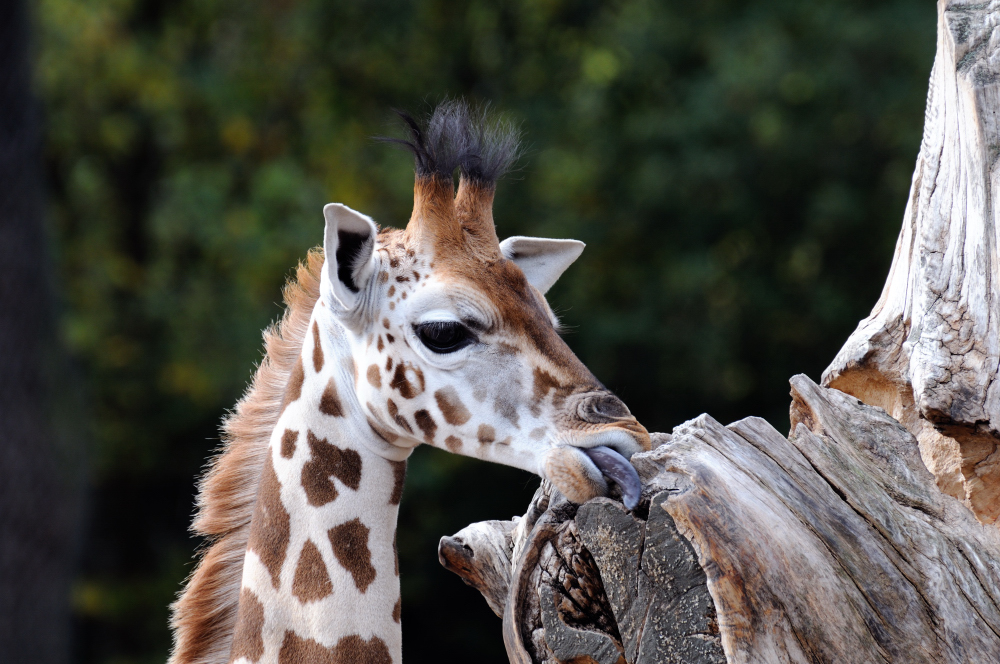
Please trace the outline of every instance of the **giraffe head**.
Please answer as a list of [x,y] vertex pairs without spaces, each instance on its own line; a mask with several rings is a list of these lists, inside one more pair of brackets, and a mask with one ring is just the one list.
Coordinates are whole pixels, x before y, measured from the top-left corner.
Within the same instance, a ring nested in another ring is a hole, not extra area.
[[[621,484],[627,457],[650,446],[649,435],[620,400],[604,387],[572,352],[558,334],[558,322],[543,295],[580,254],[584,245],[579,241],[513,237],[499,243],[493,224],[492,205],[496,179],[513,161],[518,136],[471,114],[463,104],[449,103],[438,107],[425,130],[411,121],[412,141],[405,143],[416,155],[415,203],[406,230],[379,230],[371,219],[340,204],[327,205],[322,298],[347,331],[355,368],[356,396],[372,430],[385,441],[404,448],[426,443],[455,452],[521,468],[550,479],[572,500],[580,502],[607,492],[609,476]],[[454,190],[453,171],[460,169],[458,192]]]

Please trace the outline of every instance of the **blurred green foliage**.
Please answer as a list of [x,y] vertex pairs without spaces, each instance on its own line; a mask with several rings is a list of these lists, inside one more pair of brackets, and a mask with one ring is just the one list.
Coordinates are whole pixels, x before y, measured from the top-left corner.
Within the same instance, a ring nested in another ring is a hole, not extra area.
[[[569,328],[568,343],[651,430],[665,430],[706,410],[723,422],[754,414],[787,429],[787,378],[797,372],[817,376],[879,294],[891,258],[920,138],[923,106],[934,46],[934,4],[907,0],[874,3],[857,0],[654,2],[650,0],[480,0],[405,2],[393,0],[42,0],[37,4],[38,88],[47,108],[47,160],[64,334],[85,378],[92,449],[90,522],[74,600],[78,662],[160,662],[169,648],[167,605],[188,571],[196,541],[187,535],[196,475],[217,442],[217,422],[239,396],[260,356],[260,330],[281,313],[279,288],[297,260],[321,240],[323,203],[339,200],[391,226],[404,224],[411,204],[412,164],[407,156],[369,139],[393,130],[390,108],[422,112],[447,95],[491,102],[523,126],[530,149],[519,171],[500,185],[496,214],[500,233],[580,238],[590,246],[549,297]],[[400,522],[406,661],[504,661],[499,624],[476,593],[436,566],[436,539],[474,521],[522,512],[535,484],[527,474],[421,449],[412,462]]]

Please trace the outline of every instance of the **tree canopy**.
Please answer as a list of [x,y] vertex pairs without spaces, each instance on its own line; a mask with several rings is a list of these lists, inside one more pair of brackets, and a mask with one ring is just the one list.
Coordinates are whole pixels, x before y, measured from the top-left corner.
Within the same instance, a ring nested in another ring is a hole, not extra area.
[[[36,86],[46,108],[46,163],[63,336],[77,363],[89,414],[92,492],[83,561],[73,594],[79,662],[162,662],[168,650],[167,607],[188,572],[197,542],[187,534],[197,474],[218,442],[218,421],[242,391],[261,355],[260,330],[280,314],[280,287],[298,259],[322,240],[322,205],[338,200],[392,227],[405,224],[412,201],[412,158],[369,137],[397,133],[392,108],[423,114],[447,96],[491,104],[525,131],[528,153],[499,187],[495,214],[500,237],[517,234],[580,238],[589,247],[548,297],[566,325],[568,343],[651,431],[664,431],[706,410],[722,422],[756,414],[787,430],[788,378],[798,372],[817,377],[877,298],[889,265],[920,140],[924,99],[934,46],[934,7],[911,0],[872,3],[849,0],[710,2],[519,0],[442,2],[279,0],[41,0],[36,6]],[[524,507],[536,481],[524,473],[419,449],[410,465],[400,522],[404,644],[407,662],[434,661],[443,648],[482,661],[505,662],[498,622],[475,592],[436,565],[436,539],[476,520],[508,517]]]

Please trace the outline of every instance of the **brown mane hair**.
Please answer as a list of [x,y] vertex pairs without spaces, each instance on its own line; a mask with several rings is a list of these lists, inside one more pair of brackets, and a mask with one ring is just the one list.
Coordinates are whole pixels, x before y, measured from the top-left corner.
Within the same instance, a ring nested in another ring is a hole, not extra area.
[[310,251],[305,262],[299,264],[294,279],[289,279],[282,292],[287,309],[279,322],[264,331],[265,356],[244,395],[222,424],[223,450],[212,461],[199,486],[198,511],[191,530],[208,538],[208,544],[180,596],[172,606],[172,627],[174,631],[174,645],[169,664],[225,664],[229,659],[241,584],[244,558],[258,486],[272,431],[279,417],[288,378],[301,351],[311,315],[320,293],[320,277],[325,255],[320,247]]

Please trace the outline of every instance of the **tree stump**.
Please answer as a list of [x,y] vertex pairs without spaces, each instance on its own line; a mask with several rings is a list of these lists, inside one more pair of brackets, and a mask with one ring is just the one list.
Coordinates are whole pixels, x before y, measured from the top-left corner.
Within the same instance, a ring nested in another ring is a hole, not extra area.
[[938,47],[930,83],[924,135],[890,275],[872,314],[862,321],[824,374],[822,387],[804,376],[792,377],[791,434],[786,438],[759,417],[724,426],[705,414],[654,438],[654,450],[632,457],[644,485],[641,503],[631,513],[613,496],[575,506],[544,481],[522,518],[473,524],[440,542],[440,562],[481,592],[503,622],[504,640],[511,663],[613,664],[779,662],[1000,662],[1000,380],[1000,228],[998,224],[1000,169],[1000,1],[972,4],[942,0],[938,5]]

